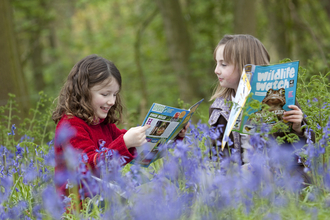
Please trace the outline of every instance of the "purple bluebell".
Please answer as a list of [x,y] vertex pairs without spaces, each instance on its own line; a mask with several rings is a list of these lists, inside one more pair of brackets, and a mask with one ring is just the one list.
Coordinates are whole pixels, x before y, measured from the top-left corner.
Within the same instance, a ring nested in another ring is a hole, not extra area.
[[15,135],[14,129],[15,131],[16,128],[14,123],[11,127],[11,132],[7,134],[10,135]]
[[43,216],[42,215],[40,212],[41,210],[41,206],[42,205],[38,204],[34,206],[32,210],[32,213],[34,217],[38,220],[41,220]]
[[58,128],[58,132],[56,137],[56,141],[59,146],[68,142],[71,138],[75,136],[76,132],[74,128],[73,129],[69,123],[64,123]]
[[265,135],[269,135],[268,134],[270,130],[270,128],[268,124],[264,123],[262,123],[261,129],[261,133]]
[[22,215],[21,210],[20,212],[19,207],[15,206],[13,207],[8,209],[7,214],[7,219],[22,219],[23,216]]
[[3,188],[4,189],[0,191],[0,205],[4,200],[5,202],[10,194],[11,190],[11,189],[13,182],[12,177],[4,176],[6,177],[0,177],[0,181],[1,185]]
[[65,210],[64,207],[65,207],[61,200],[55,191],[54,187],[48,186],[42,191],[43,208],[55,219],[61,219],[62,216]]
[[262,219],[267,220],[282,220],[282,219],[279,213],[269,213]]
[[36,179],[38,175],[38,173],[37,173],[35,168],[31,168],[27,170],[26,171],[23,178],[24,178],[24,181],[29,182],[30,182]]
[[228,145],[229,146],[233,145],[233,143],[229,136],[225,136],[224,139],[225,143],[226,141]]
[[213,140],[217,140],[220,136],[221,135],[220,130],[215,127],[211,127],[210,131],[209,135],[210,133],[210,138]]
[[17,145],[16,146],[16,153],[15,151],[17,157],[18,156],[22,156],[23,152],[24,154],[24,150],[21,146],[20,148],[20,144],[19,144]]
[[263,149],[264,145],[265,147],[265,143],[266,141],[261,137],[260,133],[256,133],[250,136],[250,143],[255,149],[259,149],[259,150]]

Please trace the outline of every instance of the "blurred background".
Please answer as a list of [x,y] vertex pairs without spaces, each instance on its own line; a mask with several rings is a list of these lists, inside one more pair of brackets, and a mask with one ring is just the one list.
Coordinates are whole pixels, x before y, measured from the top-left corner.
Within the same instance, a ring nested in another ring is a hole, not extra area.
[[152,103],[155,102],[175,107],[181,107],[178,98],[188,105],[182,107],[189,106],[202,98],[206,99],[198,111],[203,112],[201,119],[206,121],[208,115],[209,99],[218,80],[214,74],[213,50],[224,34],[252,34],[262,41],[270,53],[272,63],[276,63],[285,58],[300,60],[300,65],[307,68],[309,75],[329,72],[330,40],[330,0],[324,0],[163,0],[6,0],[0,0],[0,105],[6,105],[9,93],[15,94],[22,115],[27,116],[28,109],[38,101],[40,91],[55,99],[74,64],[89,54],[97,54],[114,62],[123,76],[122,96],[125,107],[125,123],[120,127],[134,126],[141,123]]

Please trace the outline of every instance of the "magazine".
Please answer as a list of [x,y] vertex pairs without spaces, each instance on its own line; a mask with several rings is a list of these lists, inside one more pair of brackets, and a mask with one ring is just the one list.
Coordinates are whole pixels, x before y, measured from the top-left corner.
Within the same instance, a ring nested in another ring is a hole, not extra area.
[[138,163],[145,167],[147,167],[154,161],[161,157],[159,149],[163,145],[167,143],[171,140],[176,137],[179,132],[185,127],[200,104],[204,99],[202,99],[189,108],[188,110],[171,107],[156,103],[153,103],[142,124],[142,126],[147,124],[151,126],[150,128],[146,130],[146,134],[147,144],[137,148],[138,157],[134,159],[131,163]]
[[[261,118],[263,115],[263,109],[257,109],[255,110],[249,107],[245,110],[248,114],[243,114],[242,107],[247,103],[253,100],[257,100],[264,104],[269,106],[269,111],[274,113],[279,121],[286,123],[290,125],[287,121],[283,120],[283,112],[292,110],[287,106],[295,104],[297,82],[298,78],[299,61],[270,65],[253,65],[249,64],[244,66],[242,74],[237,91],[236,95],[233,101],[234,105],[231,112],[223,138],[222,145],[222,149],[223,149],[228,139],[229,134],[233,129],[241,133],[250,134],[256,133],[257,125],[252,123],[249,119],[252,114]],[[265,122],[271,125],[275,123],[274,119]],[[248,99],[250,93],[253,95]]]
[[236,94],[233,101],[233,106],[231,110],[230,114],[224,134],[222,142],[222,149],[223,149],[226,143],[230,133],[235,126],[236,130],[239,127],[241,119],[242,114],[241,114],[243,106],[244,106],[248,96],[251,90],[251,85],[250,85],[248,76],[245,71],[244,67],[242,73],[240,80]]

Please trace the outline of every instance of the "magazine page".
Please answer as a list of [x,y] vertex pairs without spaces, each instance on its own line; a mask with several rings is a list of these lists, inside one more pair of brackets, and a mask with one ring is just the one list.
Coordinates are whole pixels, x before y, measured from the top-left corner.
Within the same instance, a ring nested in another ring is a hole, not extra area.
[[[266,66],[247,65],[251,72],[251,87],[252,99],[260,101],[260,102],[269,106],[269,111],[274,112],[276,116],[279,121],[284,121],[282,119],[284,111],[290,111],[289,105],[294,105],[295,103],[296,91],[298,75],[299,61],[290,62]],[[247,115],[242,121],[241,132],[252,134],[255,130],[255,126],[251,124],[249,120]],[[255,110],[248,108],[249,115],[254,114],[260,117],[263,109]],[[268,121],[269,124],[274,124],[274,121]]]
[[241,121],[241,117],[242,107],[244,106],[248,96],[251,90],[251,85],[250,87],[249,79],[246,73],[244,67],[243,70],[237,90],[235,97],[233,101],[233,105],[230,114],[225,131],[223,136],[222,145],[222,150],[223,150],[227,141],[226,141],[233,128],[238,129]]
[[138,156],[137,160],[140,164],[148,167],[150,163],[159,158],[159,147],[175,137],[188,122],[195,111],[203,100],[203,99],[191,106],[189,110],[181,109],[163,105],[162,104],[154,103],[151,107],[146,117],[143,122],[142,126],[146,124],[150,125],[150,128],[146,130],[146,134],[147,144],[138,148],[137,147]]

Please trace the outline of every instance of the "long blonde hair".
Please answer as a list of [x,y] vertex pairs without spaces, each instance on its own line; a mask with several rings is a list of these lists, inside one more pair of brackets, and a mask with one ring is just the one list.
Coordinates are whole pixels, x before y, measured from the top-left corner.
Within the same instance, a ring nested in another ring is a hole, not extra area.
[[[220,41],[216,47],[213,56],[216,61],[216,53],[220,45],[225,45],[223,53],[224,60],[229,64],[233,64],[238,70],[241,75],[243,68],[246,64],[265,65],[269,65],[270,61],[270,57],[266,49],[262,43],[256,38],[250,35],[225,35]],[[235,90],[231,88],[225,88],[220,86],[219,82],[216,87],[210,100],[213,100],[219,97],[224,97],[225,99],[229,99],[231,95],[235,95]]]

